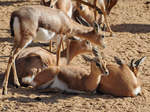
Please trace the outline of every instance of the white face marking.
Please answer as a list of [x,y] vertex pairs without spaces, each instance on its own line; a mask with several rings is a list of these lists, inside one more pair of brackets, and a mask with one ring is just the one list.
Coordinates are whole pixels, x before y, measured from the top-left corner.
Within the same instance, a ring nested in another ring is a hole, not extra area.
[[136,88],[133,90],[133,95],[135,95],[135,96],[139,94],[140,92],[141,94],[141,87],[140,86]]
[[14,38],[18,41],[22,40],[21,39],[20,28],[20,24],[19,19],[20,18],[16,17],[15,16],[13,26],[15,37]]
[[54,39],[56,34],[54,34],[56,33],[43,28],[38,28],[37,34],[35,39],[34,40],[34,41],[43,42],[48,42],[50,40],[56,40]]
[[22,79],[22,83],[23,82],[26,84],[30,84],[33,80],[35,77],[35,75],[30,76],[24,77]]
[[51,88],[59,89],[70,93],[86,93],[84,91],[80,91],[71,89],[68,88],[67,84],[57,78],[59,77],[57,76],[56,75],[53,83],[50,87]]

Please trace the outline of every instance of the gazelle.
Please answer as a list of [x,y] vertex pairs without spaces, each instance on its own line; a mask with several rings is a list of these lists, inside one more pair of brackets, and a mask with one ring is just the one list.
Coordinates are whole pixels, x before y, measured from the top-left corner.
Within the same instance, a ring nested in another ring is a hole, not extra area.
[[[41,0],[41,3],[39,4],[53,8],[59,9],[63,11],[71,18],[72,16],[72,10],[73,8],[71,0],[50,0],[47,2],[44,1],[46,0]],[[54,39],[52,40],[51,38],[50,42],[50,46],[49,44],[50,52],[52,48],[52,42]],[[64,51],[64,45],[62,41],[62,46]],[[42,30],[39,32],[44,32]],[[57,37],[56,39],[55,37],[55,40],[59,38]],[[56,35],[51,35],[54,36]],[[56,42],[58,42],[57,40]]]
[[120,59],[115,57],[116,63],[120,66],[107,64],[106,66],[109,72],[109,76],[108,77],[104,77],[102,78],[98,88],[97,90],[104,93],[110,94],[116,96],[135,96],[141,93],[141,84],[139,78],[138,80],[139,70],[139,65],[144,61],[145,57],[143,57],[140,59],[134,62],[134,59],[132,60],[130,65],[124,64]]
[[28,83],[34,87],[42,89],[49,87],[48,88],[56,89],[68,92],[74,93],[78,93],[93,92],[97,87],[101,79],[101,76],[105,76],[109,75],[109,73],[106,67],[105,63],[101,62],[103,61],[99,59],[97,52],[95,53],[94,53],[96,57],[93,59],[88,58],[90,57],[83,56],[84,59],[91,62],[91,71],[88,75],[87,71],[79,66],[75,66],[71,65],[67,66],[63,65],[57,66],[51,66],[38,74],[37,74],[35,78],[29,82]]
[[[15,61],[16,58],[18,54],[34,40],[36,40],[37,29],[42,28],[46,31],[49,30],[57,34],[61,35],[60,44],[58,45],[57,56],[57,65],[59,65],[60,49],[62,41],[62,36],[65,35],[68,37],[71,35],[86,39],[97,45],[101,47],[101,46],[104,47],[103,39],[101,35],[97,33],[97,29],[96,31],[93,27],[86,27],[77,23],[67,16],[63,11],[56,9],[52,9],[48,7],[40,6],[25,6],[27,7],[23,7],[18,10],[14,11],[11,15],[11,19],[10,23],[11,29],[12,34],[14,34],[14,46],[12,50],[12,53],[9,59],[7,67],[5,74],[5,77],[3,83],[3,88],[2,92],[3,94],[7,94],[7,88],[9,75],[11,66],[12,66],[14,73],[14,81],[15,85],[20,86],[16,72]],[[98,27],[96,26],[95,26],[96,28]]]
[[[46,50],[39,47],[30,47],[32,48],[27,48],[20,52],[20,53],[16,59],[16,68],[19,80],[20,81],[22,85],[22,79],[26,80],[31,80],[32,77],[35,77],[35,75],[44,69],[49,67],[50,66],[54,66],[56,62],[56,55],[55,55],[51,53]],[[67,58],[67,52],[66,48],[61,54],[60,63],[60,65],[66,65],[67,61],[69,64],[71,60],[76,56],[80,54],[91,52],[92,52],[92,47],[90,43],[86,40],[71,40],[69,47],[68,45],[69,51],[69,55]],[[11,82],[13,81],[12,73],[10,76]]]
[[[104,16],[104,20],[108,29],[109,33],[110,31],[110,36],[113,36],[113,33],[107,20],[107,16],[110,12],[110,10],[111,10],[113,6],[115,6],[118,0],[94,0],[90,1],[92,0],[86,0],[89,2],[86,2],[82,0],[74,0],[77,1],[79,3],[81,3],[90,7],[94,8],[95,9],[94,13],[94,17],[96,21],[97,19],[97,15],[96,10],[99,11],[101,11]],[[86,13],[79,13],[82,14],[89,14],[85,12]],[[87,20],[89,19],[88,17]]]

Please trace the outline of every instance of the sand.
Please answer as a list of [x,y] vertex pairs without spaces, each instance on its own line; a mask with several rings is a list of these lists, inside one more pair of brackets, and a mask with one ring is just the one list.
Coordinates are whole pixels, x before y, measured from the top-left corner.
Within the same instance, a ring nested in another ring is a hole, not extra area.
[[[129,97],[116,97],[109,95],[104,94],[88,95],[73,95],[57,93],[41,93],[34,91],[30,88],[16,88],[10,85],[8,89],[8,95],[3,96],[0,94],[0,105],[0,111],[5,112],[37,112],[42,112],[46,111],[55,112],[149,112],[150,106],[150,46],[150,4],[145,4],[147,0],[120,0],[117,4],[113,9],[109,17],[109,21],[112,29],[115,33],[115,37],[106,37],[105,41],[107,46],[103,51],[105,55],[105,59],[110,63],[114,63],[113,57],[116,56],[122,59],[125,63],[129,63],[132,58],[138,59],[143,56],[146,56],[147,58],[140,67],[140,74],[139,78],[142,82],[142,94],[138,96],[133,98]],[[13,40],[10,36],[10,30],[9,25],[10,15],[12,11],[16,9],[20,6],[23,6],[29,4],[39,4],[39,0],[32,0],[32,2],[16,2],[16,0],[0,0],[0,75],[0,86],[1,87],[3,79],[3,75],[5,71],[7,64],[9,55],[13,44]],[[83,59],[79,56],[73,60],[73,63],[78,64]],[[0,93],[2,92],[2,88],[0,88]],[[105,34],[108,35],[108,33]]]

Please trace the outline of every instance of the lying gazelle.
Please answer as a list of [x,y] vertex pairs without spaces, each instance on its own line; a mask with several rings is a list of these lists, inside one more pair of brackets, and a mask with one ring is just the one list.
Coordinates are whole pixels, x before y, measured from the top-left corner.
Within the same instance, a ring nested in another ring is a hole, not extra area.
[[30,82],[24,82],[33,86],[33,87],[42,89],[47,88],[56,89],[67,92],[72,93],[80,93],[91,92],[95,91],[101,79],[101,76],[107,76],[109,73],[107,69],[105,64],[98,56],[97,51],[96,53],[93,49],[95,56],[95,58],[91,59],[89,57],[83,56],[84,59],[91,62],[91,72],[88,74],[86,70],[83,68],[79,66],[68,65],[52,66],[42,71],[38,74],[37,73],[36,77],[32,79],[34,80],[30,80]]
[[[101,47],[104,47],[103,39],[101,35],[96,32],[98,32],[98,28],[96,24],[93,26],[96,28],[90,27],[86,27],[77,23],[67,16],[63,11],[56,9],[52,9],[47,7],[41,6],[25,6],[27,7],[23,7],[18,10],[14,11],[11,15],[11,19],[10,24],[12,34],[14,34],[14,46],[10,57],[8,63],[3,84],[3,87],[2,94],[7,94],[7,88],[9,75],[11,66],[12,66],[14,73],[14,84],[18,86],[20,86],[16,72],[16,70],[15,63],[14,63],[17,56],[23,48],[27,47],[33,40],[37,40],[36,36],[39,28],[43,28],[45,31],[49,30],[61,36],[60,43],[58,46],[57,55],[57,65],[59,65],[60,49],[62,41],[62,36],[65,35],[68,37],[71,35],[86,39],[97,45]],[[46,40],[48,38],[47,36]],[[44,37],[43,40],[45,39]]]
[[[55,55],[51,53],[46,50],[39,47],[30,47],[32,48],[27,48],[20,52],[20,53],[16,59],[16,68],[19,80],[20,81],[22,85],[22,79],[25,80],[31,80],[32,77],[35,77],[35,75],[44,69],[49,67],[50,66],[54,66],[56,62],[56,55]],[[67,58],[67,52],[66,48],[61,54],[60,63],[60,65],[66,65],[67,61],[69,64],[71,60],[76,56],[80,54],[91,52],[92,52],[92,47],[90,43],[86,40],[71,40],[70,43],[69,47],[68,45],[69,51],[69,55]],[[9,81],[13,82],[13,74],[11,74],[10,77],[11,80]]]
[[[53,8],[59,9],[63,11],[71,18],[72,16],[72,10],[73,8],[71,0],[50,0],[47,2],[44,1],[46,0],[41,0],[41,3],[39,4]],[[50,43],[49,48],[51,52],[52,46],[52,42],[53,40],[57,42],[56,39],[60,39],[58,37],[54,39],[52,39],[54,40],[50,39]],[[62,47],[64,51],[64,45],[62,41]],[[40,30],[40,32],[43,32],[43,30]],[[57,35],[51,35],[55,37]],[[51,34],[50,32],[49,34]],[[43,36],[42,34],[41,36]]]
[[[93,1],[89,0],[87,1],[89,2],[86,2],[82,0],[74,0],[77,1],[79,3],[81,3],[95,9],[94,14],[95,21],[97,19],[96,15],[97,16],[96,10],[99,11],[101,11],[104,16],[104,20],[108,29],[109,33],[110,31],[110,36],[113,36],[113,33],[107,20],[107,16],[110,12],[110,11],[115,4],[116,6],[116,4],[118,0],[91,0]],[[100,8],[101,9],[98,8],[99,6]],[[92,1],[92,5],[91,3]]]
[[110,94],[116,96],[135,96],[141,93],[141,84],[139,78],[138,80],[139,70],[139,65],[144,61],[145,57],[143,57],[140,59],[134,62],[134,59],[132,60],[130,65],[125,64],[119,59],[115,57],[115,59],[117,63],[119,66],[110,64],[106,64],[108,65],[106,66],[109,72],[109,76],[108,77],[104,77],[102,78],[98,88],[97,90],[104,93]]

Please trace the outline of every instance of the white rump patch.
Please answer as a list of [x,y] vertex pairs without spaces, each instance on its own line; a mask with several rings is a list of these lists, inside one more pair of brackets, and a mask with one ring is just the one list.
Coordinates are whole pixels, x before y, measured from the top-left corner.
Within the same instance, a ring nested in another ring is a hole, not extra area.
[[35,77],[35,75],[31,75],[33,76],[29,76],[22,78],[22,82],[24,82],[26,84],[31,84],[31,83]]
[[65,91],[71,93],[86,93],[84,91],[80,91],[71,89],[68,88],[67,84],[57,78],[59,77],[57,76],[56,75],[53,83],[50,87],[50,88],[59,89],[63,91]]
[[137,94],[141,93],[141,87],[140,86],[136,88],[133,90],[133,95],[139,95]]
[[21,39],[21,35],[20,24],[19,19],[20,18],[16,17],[15,16],[13,25],[14,33],[15,37],[14,38],[18,41],[22,40]]

